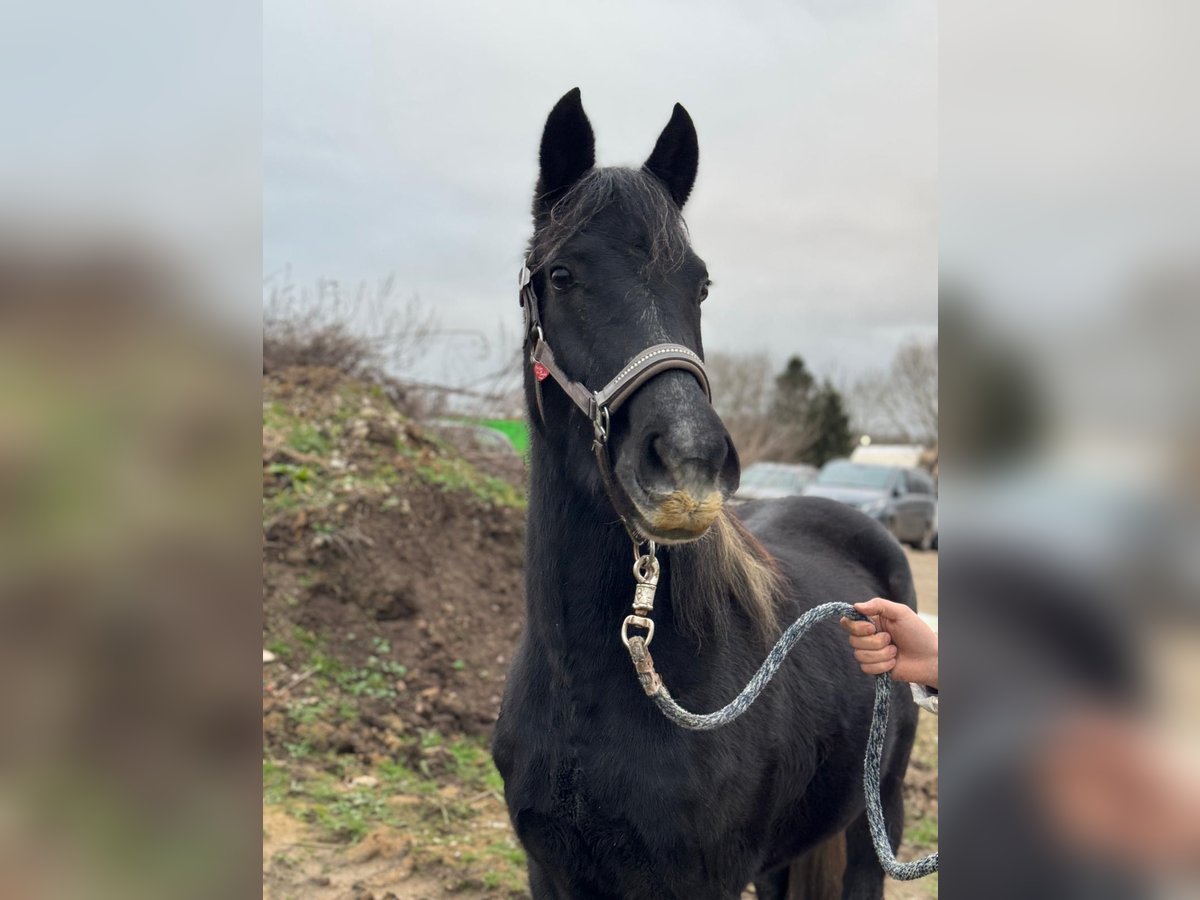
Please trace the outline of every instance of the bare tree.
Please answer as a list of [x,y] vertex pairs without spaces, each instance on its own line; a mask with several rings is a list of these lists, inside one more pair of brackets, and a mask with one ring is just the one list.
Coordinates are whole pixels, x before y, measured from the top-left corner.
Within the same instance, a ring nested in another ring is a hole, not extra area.
[[910,340],[901,346],[886,370],[870,373],[859,380],[849,394],[853,418],[857,430],[875,435],[928,444],[936,443],[938,434],[938,343],[936,338],[930,341]]

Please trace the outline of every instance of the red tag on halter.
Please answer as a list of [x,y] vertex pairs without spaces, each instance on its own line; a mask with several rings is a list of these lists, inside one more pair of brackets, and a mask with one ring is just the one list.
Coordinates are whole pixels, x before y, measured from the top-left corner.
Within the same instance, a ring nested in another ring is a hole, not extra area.
[[535,378],[538,382],[544,381],[550,374],[548,369],[541,362],[534,362],[533,367],[533,371]]

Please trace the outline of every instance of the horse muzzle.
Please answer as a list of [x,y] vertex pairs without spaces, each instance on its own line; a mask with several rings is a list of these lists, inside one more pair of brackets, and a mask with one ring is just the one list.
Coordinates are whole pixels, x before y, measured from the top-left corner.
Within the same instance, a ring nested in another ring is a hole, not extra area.
[[[705,398],[690,396],[699,393],[683,376],[675,391],[669,390],[670,375],[663,376],[663,395],[656,396],[655,385],[647,385],[645,398],[635,396],[630,409],[631,433],[617,454],[616,475],[637,511],[639,530],[660,543],[680,543],[700,538],[720,515],[727,497],[736,490],[740,472],[736,453],[720,419]],[[671,396],[684,389],[691,394]]]

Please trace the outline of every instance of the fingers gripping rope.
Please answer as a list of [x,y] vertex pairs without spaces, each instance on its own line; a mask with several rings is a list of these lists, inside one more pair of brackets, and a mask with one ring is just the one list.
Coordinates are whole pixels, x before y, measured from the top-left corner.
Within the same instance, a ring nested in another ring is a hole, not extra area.
[[[629,651],[643,688],[669,720],[686,729],[704,731],[719,728],[735,720],[745,712],[778,671],[788,653],[817,622],[844,616],[859,620],[867,619],[849,604],[833,602],[816,607],[804,614],[784,632],[759,669],[739,695],[722,709],[706,714],[696,714],[683,709],[672,697],[655,670],[647,646],[648,638],[634,636],[628,639]],[[938,871],[938,852],[912,862],[900,862],[895,857],[888,837],[882,808],[880,778],[882,755],[887,725],[891,680],[887,672],[877,676],[872,720],[868,736],[864,766],[864,787],[869,828],[880,864],[887,874],[896,880],[914,880]]]

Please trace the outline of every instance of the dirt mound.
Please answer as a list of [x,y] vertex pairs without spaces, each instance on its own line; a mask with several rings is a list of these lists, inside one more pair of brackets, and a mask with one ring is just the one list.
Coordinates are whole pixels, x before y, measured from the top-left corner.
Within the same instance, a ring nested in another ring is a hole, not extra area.
[[396,409],[382,389],[330,369],[301,368],[278,371],[264,378],[264,646],[276,659],[264,668],[264,739],[267,750],[296,754],[353,753],[368,759],[410,759],[420,754],[420,736],[425,730],[472,735],[488,733],[497,713],[505,672],[524,612],[521,579],[523,535],[522,486],[480,471],[448,445],[425,432]]

